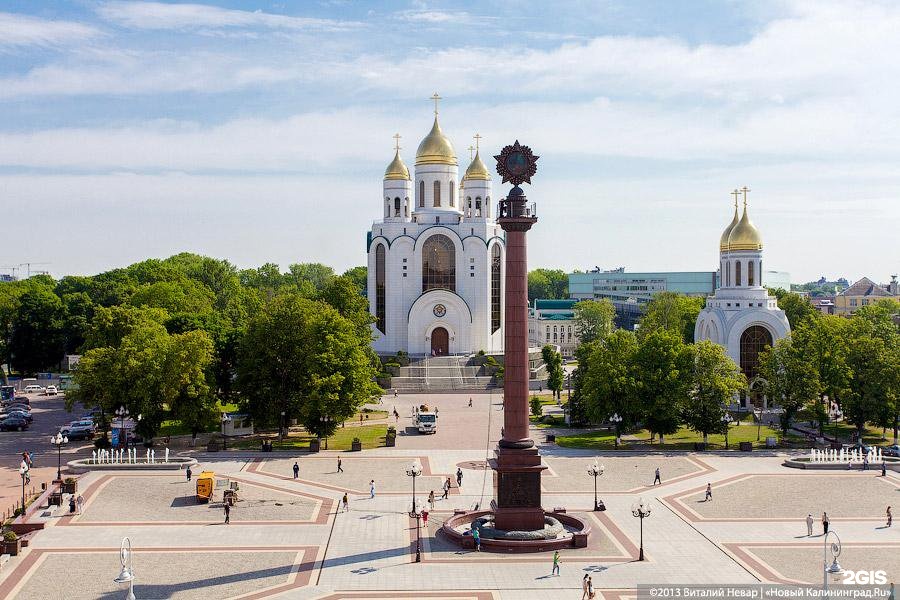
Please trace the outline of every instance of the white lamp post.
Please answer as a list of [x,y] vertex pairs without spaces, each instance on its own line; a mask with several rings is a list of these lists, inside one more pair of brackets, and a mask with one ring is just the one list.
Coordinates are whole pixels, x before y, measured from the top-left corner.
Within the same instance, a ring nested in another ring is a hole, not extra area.
[[225,427],[227,422],[231,421],[231,419],[227,413],[223,412],[221,419],[222,432],[223,442],[223,450],[227,450],[227,437],[225,431]]
[[58,462],[57,481],[61,481],[61,446],[68,443],[68,438],[62,435],[59,431],[56,436],[51,436],[50,443],[56,446],[58,450]]
[[615,442],[615,448],[618,449],[620,433],[619,435],[619,427],[624,418],[616,413],[615,413],[609,418],[610,422],[614,424]]
[[729,431],[733,418],[730,413],[726,411],[722,417],[721,420],[724,425],[725,429],[725,437],[726,449],[730,448],[729,447],[728,436]]
[[416,557],[415,562],[421,562],[421,554],[420,531],[419,521],[422,514],[417,509],[415,486],[416,478],[422,474],[422,469],[421,465],[418,461],[414,461],[406,471],[406,474],[412,478],[412,508],[410,512],[410,517],[414,517],[416,520],[417,529],[416,550]]
[[[838,558],[841,553],[841,542],[835,531],[831,530],[826,535],[823,541],[824,546],[823,551],[824,587],[825,597],[828,598],[828,575],[839,576],[843,570],[841,566],[838,562]],[[829,548],[832,559],[832,563],[828,565],[828,558]],[[830,545],[828,541],[830,537],[834,538]]]
[[126,596],[126,600],[136,600],[134,593],[133,583],[135,578],[132,565],[132,556],[131,543],[129,537],[124,537],[120,547],[120,560],[122,569],[120,573],[113,581],[118,584],[129,583],[129,590]]

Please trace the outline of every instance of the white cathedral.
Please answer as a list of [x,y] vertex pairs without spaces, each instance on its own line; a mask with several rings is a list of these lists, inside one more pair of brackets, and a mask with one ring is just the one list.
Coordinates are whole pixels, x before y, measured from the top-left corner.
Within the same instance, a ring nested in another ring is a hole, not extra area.
[[[719,284],[713,296],[708,297],[705,308],[699,314],[695,328],[696,341],[708,340],[723,346],[748,379],[752,397],[757,396],[759,353],[776,341],[790,335],[790,326],[783,310],[778,308],[777,301],[762,285],[762,240],[759,232],[750,220],[746,195],[749,190],[745,188],[733,192],[735,199],[734,217],[720,238],[720,271]],[[737,194],[743,191],[744,205],[743,215],[738,219]]]
[[395,147],[395,156],[385,171],[383,183],[383,219],[376,221],[368,235],[368,295],[370,310],[375,318],[373,348],[381,355],[405,351],[413,355],[435,356],[478,352],[501,352],[503,348],[504,236],[493,214],[490,173],[480,157],[476,143],[475,153],[461,180],[453,146],[439,127],[437,105],[433,127],[417,148],[413,178],[401,158],[399,144]]

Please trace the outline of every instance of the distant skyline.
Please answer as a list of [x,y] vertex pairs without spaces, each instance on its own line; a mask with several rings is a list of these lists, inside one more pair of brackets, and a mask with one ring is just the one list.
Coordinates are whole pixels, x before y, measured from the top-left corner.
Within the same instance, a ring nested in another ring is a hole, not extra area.
[[[416,147],[432,125],[431,93],[441,93],[441,122],[465,171],[473,135],[480,132],[484,159],[517,138],[541,156],[537,175],[526,193],[538,206],[539,221],[529,238],[529,266],[570,270],[625,266],[628,271],[699,271],[717,268],[719,236],[732,217],[731,189],[748,185],[751,218],[764,236],[764,268],[790,272],[793,283],[842,277],[886,282],[900,270],[900,61],[900,5],[891,2],[815,1],[560,1],[550,5],[510,0],[471,2],[257,2],[238,0],[202,4],[81,0],[74,2],[0,2],[0,274],[21,263],[38,263],[53,275],[89,274],[186,251],[227,259],[242,269],[273,263],[322,262],[340,271],[366,262],[365,232],[381,214],[381,178],[399,131],[404,161],[412,169]],[[494,178],[495,198],[508,190]]]

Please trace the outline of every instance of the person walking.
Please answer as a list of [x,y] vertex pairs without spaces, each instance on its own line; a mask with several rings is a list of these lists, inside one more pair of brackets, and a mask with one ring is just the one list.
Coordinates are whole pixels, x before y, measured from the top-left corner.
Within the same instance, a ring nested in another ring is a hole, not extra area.
[[370,481],[370,499],[374,499],[375,497],[375,484],[374,479]]
[[472,534],[476,552],[480,552],[480,543],[481,543],[479,530],[476,528],[472,528]]
[[553,563],[552,567],[551,576],[560,576],[560,556],[558,551],[554,551],[553,558]]
[[340,457],[338,457],[337,460],[337,472],[343,473],[342,465],[342,461]]
[[430,505],[432,510],[434,510],[435,498],[434,492],[435,491],[431,490],[428,496],[428,502]]
[[349,504],[348,495],[346,491],[343,495],[342,500],[342,506],[343,512],[349,512]]
[[462,474],[461,468],[458,468],[456,474],[457,487],[460,488],[463,477],[463,472]]
[[589,598],[588,591],[588,581],[589,575],[585,574],[582,581],[582,587],[583,591],[582,600],[586,600]]
[[813,534],[813,530],[814,520],[810,513],[809,513],[806,519],[807,530],[808,532],[807,534],[810,538]]
[[822,525],[823,529],[823,535],[827,535],[829,527],[829,519],[826,512],[823,512],[823,514],[821,520]]
[[884,459],[882,460],[881,469],[881,477],[886,477],[886,464]]
[[230,515],[231,507],[230,503],[226,501],[225,503],[224,501],[224,513],[225,517],[224,524],[229,524],[230,522]]
[[298,462],[294,461],[296,462],[293,465],[293,477],[295,480],[298,479],[299,475],[299,470],[300,470]]
[[865,471],[869,470],[869,465],[868,456],[864,456],[863,463],[863,469],[861,470]]
[[654,486],[658,484],[662,485],[661,484],[661,480],[660,471],[659,467],[656,467],[655,472],[655,476],[653,484]]
[[886,510],[886,516],[887,518],[886,527],[891,527],[892,525],[892,513],[891,508],[889,505]]
[[449,491],[451,486],[450,478],[448,477],[447,476],[445,483],[444,481],[442,499],[448,499],[449,495]]
[[468,406],[471,407],[473,406],[473,402],[471,396],[469,399]]
[[85,501],[83,496],[79,494],[76,501],[77,505],[77,514],[82,514]]
[[589,575],[588,580],[588,585],[587,583],[588,592],[588,598],[591,600],[595,597],[595,592],[594,592],[592,579]]
[[423,524],[426,529],[427,529],[427,524],[429,512],[427,510],[423,510],[421,514],[423,520]]
[[189,483],[191,481],[192,473],[190,466],[189,465],[186,469],[186,479]]
[[705,496],[704,502],[708,502],[712,500],[712,494],[711,485],[709,482],[706,487]]

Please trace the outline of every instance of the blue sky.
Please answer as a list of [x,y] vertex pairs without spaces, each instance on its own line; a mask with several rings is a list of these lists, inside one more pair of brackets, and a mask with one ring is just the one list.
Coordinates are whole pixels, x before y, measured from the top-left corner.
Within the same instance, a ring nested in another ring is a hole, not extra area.
[[543,157],[528,197],[538,203],[541,221],[530,237],[530,264],[564,269],[625,266],[630,270],[703,270],[716,268],[718,236],[731,217],[729,190],[748,184],[752,217],[764,236],[767,268],[790,271],[797,283],[825,275],[886,281],[900,266],[898,187],[900,183],[900,61],[900,7],[894,3],[760,1],[680,2],[350,2],[346,1],[174,3],[87,0],[75,2],[0,2],[0,215],[5,228],[1,265],[47,261],[52,274],[92,273],[146,258],[187,250],[230,259],[240,267],[321,260],[340,269],[365,263],[365,231],[380,214],[381,175],[392,154],[392,134],[401,132],[404,158],[412,165],[416,145],[430,128],[432,92],[442,94],[441,122],[465,168],[471,136],[478,131],[488,152],[519,138]]

